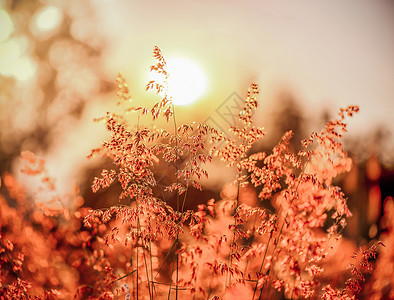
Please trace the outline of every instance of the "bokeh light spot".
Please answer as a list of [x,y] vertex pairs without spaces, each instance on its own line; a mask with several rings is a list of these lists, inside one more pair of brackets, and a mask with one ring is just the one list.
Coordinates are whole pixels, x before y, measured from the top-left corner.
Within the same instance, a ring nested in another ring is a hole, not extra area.
[[57,29],[57,28],[60,24],[62,20],[62,14],[60,10],[56,7],[54,6],[47,6],[42,9],[38,11],[35,17],[33,22],[34,30],[36,34],[41,34],[51,32]]
[[23,46],[20,39],[18,40],[14,38],[12,39],[0,44],[0,74],[7,76],[15,77],[16,79],[21,81],[30,79],[34,75],[36,71],[36,65],[34,61],[29,57],[23,54],[21,49]]
[[3,10],[0,10],[0,42],[5,41],[10,35],[14,29],[14,27],[11,19],[7,13]]
[[23,81],[31,79],[35,74],[36,72],[36,63],[30,57],[24,56],[18,59],[15,63],[14,67],[13,68],[13,74],[16,79],[20,81]]

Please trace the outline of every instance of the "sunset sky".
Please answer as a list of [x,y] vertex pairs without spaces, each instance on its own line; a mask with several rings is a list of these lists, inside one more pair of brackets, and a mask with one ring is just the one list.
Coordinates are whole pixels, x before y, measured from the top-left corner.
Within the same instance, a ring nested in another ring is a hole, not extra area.
[[[8,77],[13,68],[17,77],[24,79],[33,76],[36,69],[29,59],[29,52],[44,45],[48,35],[62,22],[65,10],[73,19],[70,30],[72,37],[94,45],[96,37],[104,42],[99,54],[99,64],[91,57],[79,58],[79,48],[67,48],[67,43],[55,41],[49,52],[49,63],[59,71],[66,70],[57,74],[56,83],[59,89],[76,88],[82,91],[81,98],[88,99],[80,121],[75,122],[69,117],[58,123],[56,119],[75,108],[74,97],[63,98],[60,92],[45,117],[53,128],[52,141],[52,161],[55,169],[59,169],[59,160],[71,174],[94,145],[102,139],[91,119],[102,116],[110,108],[108,102],[116,103],[115,91],[107,95],[107,102],[100,102],[95,95],[99,89],[95,69],[101,69],[99,76],[104,75],[109,82],[113,83],[117,73],[122,70],[130,86],[132,97],[136,104],[153,104],[153,98],[145,93],[145,85],[149,79],[149,67],[153,64],[152,51],[155,45],[159,46],[167,59],[187,59],[199,67],[206,76],[206,90],[192,105],[177,107],[177,117],[180,122],[203,121],[209,118],[223,125],[216,110],[235,93],[243,97],[251,82],[256,82],[261,89],[259,112],[255,115],[258,123],[270,131],[270,119],[277,108],[281,93],[289,93],[300,102],[301,110],[311,130],[320,130],[322,111],[327,110],[333,115],[341,108],[351,104],[360,105],[360,113],[350,121],[349,135],[365,139],[365,144],[372,143],[371,137],[379,126],[392,134],[386,140],[394,147],[394,2],[389,0],[271,1],[262,0],[232,1],[132,1],[128,0],[108,1],[91,0],[91,10],[80,7],[78,1],[65,2],[47,1],[50,9],[44,5],[33,17],[29,29],[36,40],[34,45],[28,45],[25,38],[13,37],[12,26],[9,32],[5,31],[8,16],[2,12],[0,16],[2,29],[0,36],[0,72]],[[21,103],[7,104],[7,97],[0,99],[0,108],[6,112],[13,105],[11,126],[5,117],[2,131],[12,137],[14,133],[9,130],[27,130],[35,125],[33,119],[43,119],[39,107],[45,91],[34,94],[22,89],[18,91]],[[41,66],[40,80],[47,80],[52,74],[46,72],[46,66]],[[20,21],[20,17],[11,14],[10,20]],[[394,151],[387,149],[384,153],[391,155]],[[70,67],[69,60],[78,60]],[[79,140],[77,151],[74,140]],[[29,143],[25,141],[25,147],[29,149]],[[80,66],[78,59],[84,59]]]
[[98,14],[101,28],[111,40],[105,54],[106,65],[111,72],[123,70],[135,85],[135,92],[143,88],[144,73],[151,62],[151,49],[157,44],[167,57],[187,57],[201,65],[208,77],[208,90],[195,107],[204,107],[205,112],[215,108],[234,91],[242,95],[249,84],[254,80],[262,89],[261,103],[269,110],[275,106],[274,100],[283,89],[287,90],[302,102],[307,117],[326,108],[334,113],[339,107],[354,103],[361,106],[360,114],[351,123],[350,130],[359,133],[368,132],[379,123],[393,132],[394,128],[394,23],[394,2],[386,0],[372,1],[359,0],[309,1],[298,0],[289,2],[281,1],[169,1],[146,2],[126,1],[94,1]]

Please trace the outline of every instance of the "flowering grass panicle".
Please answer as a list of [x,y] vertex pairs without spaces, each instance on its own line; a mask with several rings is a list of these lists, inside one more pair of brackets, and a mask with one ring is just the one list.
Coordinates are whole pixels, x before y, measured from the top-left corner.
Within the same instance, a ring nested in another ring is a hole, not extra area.
[[[350,216],[345,197],[338,187],[332,185],[332,180],[339,174],[349,170],[350,162],[342,148],[341,138],[346,129],[345,117],[358,111],[358,107],[352,106],[340,110],[338,119],[328,122],[320,133],[313,133],[308,140],[303,141],[304,149],[294,154],[289,147],[292,131],[286,132],[271,154],[249,152],[253,144],[264,136],[263,128],[253,126],[252,114],[257,107],[258,86],[254,83],[248,91],[243,109],[239,112],[238,123],[229,129],[230,136],[207,126],[191,124],[177,127],[174,108],[167,88],[168,76],[165,60],[160,50],[156,47],[153,54],[158,63],[150,69],[164,76],[163,82],[149,81],[146,90],[152,90],[163,97],[151,108],[138,107],[135,111],[142,111],[141,115],[150,113],[154,120],[162,115],[169,121],[174,120],[174,133],[154,134],[149,138],[150,130],[138,125],[134,132],[125,131],[125,125],[116,123],[109,117],[106,124],[113,135],[111,141],[102,145],[116,165],[121,165],[120,173],[105,171],[102,179],[95,179],[94,189],[107,186],[117,176],[123,187],[122,197],[134,198],[140,206],[154,199],[157,211],[142,209],[133,214],[134,228],[140,231],[138,217],[148,215],[150,222],[158,222],[156,227],[168,229],[162,236],[175,239],[164,259],[162,266],[172,258],[169,286],[169,296],[174,286],[177,298],[179,288],[182,295],[189,292],[199,299],[217,294],[223,296],[240,288],[249,291],[251,298],[271,297],[275,291],[283,290],[287,298],[317,296],[319,285],[317,278],[325,270],[319,265],[327,254],[331,239],[338,238],[339,232],[345,224],[345,218]],[[235,182],[236,196],[230,201],[211,202],[210,214],[206,210],[206,206],[199,206],[198,212],[184,212],[184,205],[187,200],[187,191],[190,185],[201,188],[197,180],[208,175],[199,163],[208,163],[215,157],[219,157],[229,167],[235,167],[238,175]],[[162,198],[152,196],[152,187],[156,184],[152,167],[162,160],[173,163],[176,181],[167,187],[167,191],[177,191],[177,203],[174,210]],[[249,185],[258,190],[262,205],[249,207],[239,202],[241,190]],[[208,155],[202,154],[205,149],[218,140],[224,145],[218,149],[213,145]],[[145,281],[152,293],[155,282],[151,281],[147,270]],[[270,201],[277,211],[263,209],[264,201]],[[122,78],[118,94],[123,95],[122,90],[125,84]],[[213,272],[214,276],[208,280],[206,274]],[[220,212],[222,204],[226,206],[224,214]],[[205,143],[209,133],[211,143]],[[214,230],[212,224],[216,224],[220,230]],[[325,236],[323,228],[329,228]],[[158,242],[148,237],[149,242]],[[135,240],[142,236],[137,233]],[[192,242],[191,236],[197,239]]]
[[[383,280],[388,273],[384,266],[389,261],[390,253],[385,251],[378,259],[378,271],[371,276],[379,244],[358,251],[349,270],[350,278],[341,284],[325,274],[329,268],[327,264],[346,224],[346,219],[351,216],[344,193],[334,183],[335,176],[350,170],[351,162],[342,147],[342,136],[346,129],[346,119],[358,111],[358,106],[350,106],[340,110],[337,118],[302,142],[302,150],[295,152],[291,146],[293,131],[285,132],[272,151],[252,153],[253,146],[265,136],[264,129],[254,125],[253,116],[258,104],[259,89],[255,83],[250,86],[236,123],[225,133],[206,124],[177,124],[175,108],[168,87],[169,72],[162,51],[157,46],[152,53],[157,62],[150,69],[162,78],[148,82],[146,89],[157,94],[160,99],[151,107],[132,107],[130,88],[121,72],[116,79],[118,103],[124,110],[118,114],[109,112],[97,120],[105,123],[110,136],[99,148],[93,149],[89,157],[103,156],[113,163],[92,181],[93,192],[109,188],[116,183],[120,186],[119,203],[110,207],[93,210],[83,206],[83,200],[77,189],[69,195],[57,195],[55,182],[45,169],[45,162],[28,151],[21,155],[26,163],[22,172],[38,178],[41,186],[36,194],[29,196],[10,174],[2,174],[0,202],[0,299],[187,299],[355,299],[370,278],[374,281],[366,285],[376,300],[392,294],[383,290],[393,285]],[[190,189],[205,190],[200,180],[210,177],[205,166],[215,160],[236,171],[234,180],[223,187],[220,199],[194,199]],[[168,129],[158,129],[152,125],[159,118],[166,120]],[[49,199],[48,204],[33,205],[29,200]],[[393,209],[390,200],[386,206],[387,215],[391,216]],[[392,226],[388,225],[387,241],[392,237]],[[71,200],[75,205],[74,209],[65,205]],[[165,176],[171,179],[170,183],[161,179]],[[195,206],[196,210],[186,209]]]

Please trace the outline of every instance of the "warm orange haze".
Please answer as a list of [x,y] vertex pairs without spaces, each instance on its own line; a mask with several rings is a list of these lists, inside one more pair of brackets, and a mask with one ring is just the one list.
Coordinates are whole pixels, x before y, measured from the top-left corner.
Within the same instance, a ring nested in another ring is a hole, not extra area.
[[394,4],[389,1],[335,1],[314,3],[299,0],[289,3],[262,1],[165,1],[152,3],[131,1],[23,1],[3,0],[0,6],[0,299],[393,299],[394,193],[393,119],[394,101]]

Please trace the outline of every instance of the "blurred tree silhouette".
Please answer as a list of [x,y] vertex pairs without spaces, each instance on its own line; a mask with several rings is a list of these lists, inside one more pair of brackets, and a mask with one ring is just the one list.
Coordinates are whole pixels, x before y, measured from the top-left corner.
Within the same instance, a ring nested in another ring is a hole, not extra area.
[[72,120],[80,117],[87,101],[109,87],[100,68],[100,55],[104,45],[104,40],[96,26],[94,10],[87,1],[13,1],[3,1],[0,10],[3,25],[1,30],[0,45],[1,58],[0,65],[0,174],[11,169],[13,159],[20,154],[21,150],[28,149],[37,152],[43,152],[51,148],[53,136],[62,131]]
[[[307,138],[309,133],[306,129],[305,126],[308,120],[306,118],[303,114],[301,105],[298,99],[292,92],[285,88],[284,88],[274,100],[275,104],[269,113],[269,117],[268,124],[264,124],[264,126],[268,125],[267,134],[252,150],[253,153],[261,151],[269,153],[277,143],[285,132],[292,130],[293,132],[293,137],[290,141],[292,149],[296,151],[301,149],[301,140]],[[324,125],[324,123],[319,125]]]
[[292,130],[293,132],[292,145],[296,151],[301,149],[301,144],[302,143],[298,142],[307,137],[306,136],[304,125],[304,117],[299,106],[299,102],[291,92],[287,90],[283,90],[278,98],[277,103],[273,117],[274,117],[274,121],[273,121],[275,133],[277,135],[276,140],[277,140],[287,131]]

